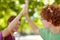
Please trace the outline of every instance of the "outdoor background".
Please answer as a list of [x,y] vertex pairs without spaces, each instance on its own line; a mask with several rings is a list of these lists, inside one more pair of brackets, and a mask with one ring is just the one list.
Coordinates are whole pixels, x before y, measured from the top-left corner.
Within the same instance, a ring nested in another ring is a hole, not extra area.
[[[23,8],[24,6],[25,0],[0,0],[0,31],[5,29],[7,26],[7,21],[9,17],[14,15],[17,16]],[[29,0],[29,11],[28,9],[29,13],[28,11],[29,16],[33,22],[37,25],[38,28],[42,28],[43,26],[41,22],[41,19],[40,14],[41,10],[45,5],[52,4],[60,4],[60,0]],[[25,17],[23,16],[21,17],[20,26],[18,30],[18,33],[22,35],[26,35],[29,34],[27,35],[34,34],[27,21]]]

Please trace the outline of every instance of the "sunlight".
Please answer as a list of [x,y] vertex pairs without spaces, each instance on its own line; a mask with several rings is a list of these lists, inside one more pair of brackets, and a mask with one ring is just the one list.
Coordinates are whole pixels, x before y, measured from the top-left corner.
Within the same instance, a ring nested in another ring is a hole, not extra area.
[[53,4],[55,1],[56,0],[50,0],[50,4]]
[[[44,4],[46,5],[49,4],[53,4],[54,2],[54,0],[44,0]],[[48,1],[49,1],[49,2],[48,3]]]

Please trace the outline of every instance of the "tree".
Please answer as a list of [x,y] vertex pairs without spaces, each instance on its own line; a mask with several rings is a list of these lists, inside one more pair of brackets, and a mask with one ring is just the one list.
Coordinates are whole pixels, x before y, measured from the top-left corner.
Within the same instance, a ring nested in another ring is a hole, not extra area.
[[[25,2],[25,0],[21,1],[23,0],[0,0],[0,31],[6,28],[7,26],[7,20],[10,16],[15,15],[17,16],[23,7]],[[40,15],[41,9],[42,7],[46,5],[51,3],[51,0],[46,0],[47,2],[47,4],[45,4],[45,0],[29,0],[29,15],[30,17],[33,21],[39,28],[43,26],[42,25],[40,18],[41,20],[39,13]],[[30,31],[31,29],[28,24],[24,16],[22,16],[21,19],[20,23],[20,27],[18,31],[19,32],[20,32],[22,28],[22,32],[24,32],[29,34],[33,32]],[[53,0],[54,2],[52,3],[59,4],[60,4],[60,1],[54,0]],[[28,32],[26,32],[26,31],[27,31]]]

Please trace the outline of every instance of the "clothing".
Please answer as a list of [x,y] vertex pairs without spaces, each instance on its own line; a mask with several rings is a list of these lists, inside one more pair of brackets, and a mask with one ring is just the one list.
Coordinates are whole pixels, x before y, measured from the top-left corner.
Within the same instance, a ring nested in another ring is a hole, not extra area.
[[3,40],[2,33],[0,31],[0,40]]
[[60,40],[60,33],[56,34],[53,34],[49,29],[41,28],[43,29],[39,29],[39,32],[41,36],[43,39],[44,40]]
[[[11,35],[8,35],[4,40],[16,40],[14,38],[13,39]],[[0,40],[3,40],[3,39],[2,34],[2,32],[0,32]]]
[[15,39],[11,34],[6,37],[5,38],[4,40],[15,40]]

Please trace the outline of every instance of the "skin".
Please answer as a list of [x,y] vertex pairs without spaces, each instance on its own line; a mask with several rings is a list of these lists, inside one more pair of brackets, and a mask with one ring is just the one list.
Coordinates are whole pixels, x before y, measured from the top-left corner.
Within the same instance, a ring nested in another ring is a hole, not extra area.
[[[17,31],[19,27],[20,22],[18,21],[16,25],[15,26],[15,27],[11,33],[12,36],[13,34],[13,33]],[[11,23],[10,21],[9,24]]]
[[[20,22],[18,20],[17,25],[16,23],[14,30],[13,28],[13,33],[17,31],[19,27]],[[10,25],[10,22],[9,23]]]

